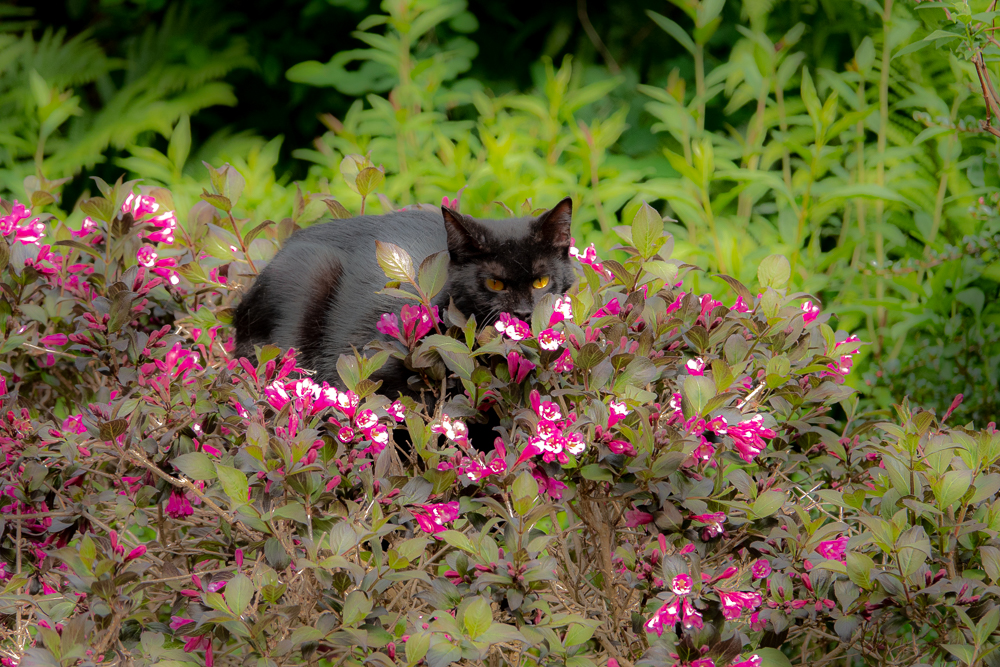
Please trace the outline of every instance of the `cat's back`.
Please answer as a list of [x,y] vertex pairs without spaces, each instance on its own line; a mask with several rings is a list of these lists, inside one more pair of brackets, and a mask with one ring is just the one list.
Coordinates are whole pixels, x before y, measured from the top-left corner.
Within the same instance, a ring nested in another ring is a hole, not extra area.
[[415,209],[398,211],[381,215],[367,215],[318,223],[296,232],[289,238],[276,258],[305,251],[342,250],[351,257],[366,257],[374,262],[375,241],[389,242],[404,248],[416,259],[448,248],[442,215],[437,211]]
[[[448,249],[442,214],[438,211],[404,210],[382,215],[369,215],[318,223],[295,232],[258,276],[238,306],[235,315],[237,356],[252,356],[254,344],[273,343],[285,348],[296,347],[303,362],[314,368],[349,349],[350,344],[371,340],[377,315],[395,305],[390,298],[376,294],[387,281],[376,259],[376,240],[397,245],[410,254],[416,266],[428,255]],[[324,379],[329,379],[333,372],[326,368]]]

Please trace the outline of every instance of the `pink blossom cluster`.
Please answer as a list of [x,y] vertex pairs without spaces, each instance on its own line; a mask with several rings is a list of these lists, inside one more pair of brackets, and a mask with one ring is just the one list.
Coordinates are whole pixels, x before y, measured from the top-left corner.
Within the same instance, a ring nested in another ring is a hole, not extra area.
[[763,426],[763,417],[760,413],[749,419],[728,427],[726,433],[732,440],[737,451],[743,460],[750,464],[766,448],[767,444],[764,440],[776,437],[776,432]]
[[719,596],[722,608],[724,618],[728,620],[734,620],[740,617],[744,611],[753,611],[762,604],[762,598],[761,594],[756,592],[734,591],[725,591],[716,589],[716,591]]
[[[383,334],[394,337],[409,348],[425,336],[441,321],[437,306],[415,305],[406,304],[402,306],[399,319],[394,313],[384,313],[376,325],[376,329]],[[402,325],[400,329],[400,320]]]
[[[759,414],[731,426],[721,415],[707,421],[696,415],[686,420],[683,417],[680,394],[674,393],[670,403],[672,413],[667,421],[668,424],[677,425],[692,435],[696,435],[701,442],[685,465],[690,466],[702,461],[710,462],[715,453],[715,446],[703,435],[708,430],[719,436],[729,436],[736,450],[744,461],[751,463],[767,446],[765,440],[776,437],[776,432],[763,426],[763,416]],[[701,360],[692,360],[688,362],[689,373],[693,362]],[[694,364],[698,367],[704,364]]]
[[843,382],[844,377],[850,372],[853,366],[853,356],[860,351],[861,341],[857,336],[851,335],[835,347],[834,354],[839,356],[839,363],[833,364],[827,364],[831,371],[824,371],[820,373],[820,377],[831,377],[838,383]]
[[433,432],[443,434],[449,440],[459,445],[464,448],[468,448],[469,444],[468,439],[468,429],[465,423],[459,419],[452,419],[447,415],[443,415],[439,421],[431,425],[430,430]]
[[430,504],[417,504],[421,511],[410,510],[421,529],[428,533],[435,535],[446,530],[443,524],[452,522],[458,518],[459,508],[459,501],[453,501],[448,503]]
[[698,438],[699,443],[684,465],[690,467],[702,462],[713,465],[716,448],[704,435],[708,431],[720,436],[725,435],[727,428],[727,422],[723,417],[719,416],[707,421],[697,415],[685,420],[682,411],[682,396],[678,393],[673,393],[669,404],[670,412],[665,424],[675,426],[685,432]]
[[18,201],[14,200],[11,213],[0,217],[0,233],[5,237],[9,237],[8,242],[19,242],[25,245],[31,244],[38,245],[45,232],[45,225],[37,217],[24,224],[31,216],[30,210]]
[[847,536],[841,536],[833,540],[821,541],[816,550],[818,554],[824,558],[831,560],[837,560],[843,563],[846,561],[846,549],[849,539]]
[[502,475],[508,470],[505,459],[507,451],[502,439],[498,437],[494,442],[494,451],[488,463],[481,452],[475,456],[469,456],[461,452],[457,453],[452,460],[441,461],[436,468],[440,471],[457,469],[472,482],[479,482],[489,477]]
[[574,245],[570,247],[569,254],[583,264],[589,265],[595,271],[610,280],[614,278],[614,274],[609,269],[605,269],[600,261],[598,261],[595,245],[592,242],[588,247],[581,251]]
[[586,441],[581,433],[567,431],[575,421],[576,415],[572,412],[564,418],[558,405],[550,401],[542,401],[538,390],[533,390],[530,395],[531,405],[538,419],[533,434],[515,465],[535,455],[542,454],[543,460],[547,463],[555,460],[562,464],[570,463],[567,453],[575,456],[583,452],[586,446]]
[[[168,211],[155,215],[160,210],[160,206],[156,201],[154,196],[130,193],[122,204],[122,214],[131,214],[134,220],[153,227],[153,230],[145,234],[144,241],[151,244],[163,243],[170,244],[174,243],[174,233],[177,227],[177,220],[174,211]],[[174,269],[178,263],[174,257],[160,257],[153,245],[143,245],[137,252],[136,258],[140,265],[146,267],[172,285],[176,286],[179,282],[179,276]],[[81,232],[85,229],[94,229],[98,226],[87,217],[84,222]]]
[[598,425],[595,429],[595,441],[602,442],[615,454],[623,454],[629,456],[635,456],[636,452],[631,442],[616,436],[611,429],[631,411],[624,402],[612,399],[608,404],[609,418],[604,426]]
[[667,629],[672,627],[680,621],[685,629],[700,629],[704,627],[702,616],[692,604],[690,596],[693,591],[693,583],[689,574],[679,574],[672,580],[670,588],[674,595],[663,604],[644,625],[647,632],[654,632],[659,636]]
[[524,340],[532,337],[530,326],[525,322],[507,313],[500,313],[498,319],[494,324],[494,328],[499,332],[512,340],[517,341]]
[[[371,443],[361,451],[366,455],[378,455],[389,442],[389,427],[381,421],[372,409],[359,410],[361,399],[352,391],[341,391],[325,383],[316,383],[311,378],[291,379],[282,379],[283,375],[262,390],[269,405],[279,412],[290,403],[287,426],[275,427],[275,433],[282,437],[295,437],[299,430],[299,426],[315,417],[332,410],[335,414],[327,420],[337,428],[337,439],[346,444],[351,444],[359,441]],[[386,413],[393,424],[404,419],[405,409],[397,400],[386,408]],[[301,462],[306,466],[314,462],[322,445],[322,440],[317,440]],[[256,378],[256,370],[244,359],[240,359],[246,369]],[[293,358],[286,361],[283,368],[294,364]]]
[[140,557],[146,553],[147,549],[146,545],[138,545],[126,554],[124,545],[120,544],[118,540],[118,534],[116,530],[111,530],[109,536],[113,552],[117,555],[122,557],[125,563]]

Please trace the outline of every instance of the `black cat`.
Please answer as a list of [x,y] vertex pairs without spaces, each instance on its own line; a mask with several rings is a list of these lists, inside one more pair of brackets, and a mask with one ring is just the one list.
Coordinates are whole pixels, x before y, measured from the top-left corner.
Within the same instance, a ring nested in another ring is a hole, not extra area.
[[[545,293],[564,293],[576,279],[569,256],[572,201],[568,197],[537,217],[481,221],[444,207],[440,211],[406,210],[378,216],[364,216],[322,223],[296,232],[258,277],[235,311],[236,356],[254,358],[254,346],[270,343],[297,350],[301,368],[315,370],[314,380],[341,385],[335,366],[339,356],[385,335],[375,329],[382,313],[399,311],[401,300],[375,293],[383,288],[387,279],[375,260],[375,241],[390,242],[408,251],[416,267],[430,254],[447,249],[450,259],[448,281],[434,302],[443,313],[451,298],[464,315],[474,314],[479,325],[492,323],[502,311],[529,321],[534,306]],[[406,390],[409,373],[398,359],[391,359],[372,379],[384,381],[380,392],[391,397]]]

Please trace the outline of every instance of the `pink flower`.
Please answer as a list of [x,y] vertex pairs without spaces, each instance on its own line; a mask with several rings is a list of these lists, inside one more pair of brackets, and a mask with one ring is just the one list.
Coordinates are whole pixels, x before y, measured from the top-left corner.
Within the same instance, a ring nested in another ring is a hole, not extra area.
[[777,434],[772,430],[762,426],[763,419],[762,415],[758,414],[748,420],[726,428],[726,434],[731,437],[738,452],[745,462],[750,463],[768,446],[763,438],[774,438]]
[[494,325],[495,329],[515,341],[523,340],[531,337],[531,330],[527,323],[507,313],[501,313],[498,319]]
[[98,226],[96,222],[88,216],[84,218],[81,224],[81,228],[78,230],[71,230],[71,234],[75,237],[86,237],[91,233],[98,230]]
[[635,449],[630,442],[622,440],[613,440],[607,444],[609,448],[614,454],[621,454],[629,456],[635,456],[636,452]]
[[701,658],[691,662],[689,667],[716,667],[715,663],[712,659],[708,658]]
[[384,334],[398,338],[400,337],[400,331],[396,315],[391,313],[384,313],[376,324],[376,330]]
[[760,606],[762,600],[760,593],[737,591],[732,592],[722,591],[717,591],[720,598],[724,618],[728,620],[733,620],[739,617],[744,610],[752,611]]
[[168,626],[175,631],[179,629],[188,624],[195,623],[194,620],[181,617],[177,616],[171,616],[171,621]]
[[173,233],[177,227],[177,220],[174,211],[168,211],[160,215],[151,218],[145,222],[154,226],[156,230],[147,234],[144,240],[154,243],[174,243],[174,238]]
[[551,422],[555,422],[562,419],[560,408],[556,403],[549,401],[542,401],[538,390],[533,390],[529,397],[533,409],[540,419]]
[[468,430],[466,425],[459,419],[452,420],[448,415],[443,415],[441,421],[432,425],[430,431],[443,434],[450,440],[462,446],[468,446]]
[[52,334],[39,339],[39,343],[43,346],[59,346],[66,345],[69,341],[67,335],[63,334]]
[[746,660],[735,663],[730,667],[761,667],[762,663],[762,659],[758,655],[754,654]]
[[553,366],[553,370],[559,373],[563,373],[571,371],[574,369],[574,364],[570,352],[567,348],[555,362]]
[[629,414],[630,410],[623,401],[611,400],[608,405],[609,411],[609,417],[606,428],[610,429],[617,423]]
[[680,604],[677,599],[673,599],[661,606],[644,626],[646,632],[655,632],[657,636],[661,636],[665,628],[672,628],[675,624],[681,620],[680,611]]
[[551,351],[559,348],[565,342],[565,337],[563,333],[550,328],[548,328],[540,333],[538,337],[539,344],[543,349]]
[[730,310],[735,312],[742,313],[750,312],[751,308],[743,301],[742,296],[738,296],[736,301]]
[[459,504],[457,500],[452,502],[440,504],[424,504],[418,505],[424,512],[412,511],[411,512],[421,529],[429,533],[434,534],[445,531],[443,524],[451,522],[457,519],[459,510]]
[[722,524],[725,520],[725,514],[722,512],[708,514],[691,516],[693,520],[706,524],[702,534],[702,539],[706,541],[723,533],[723,528]]
[[689,574],[679,574],[673,578],[671,585],[671,589],[676,595],[685,596],[690,594],[693,589],[693,583]]
[[151,246],[144,245],[137,253],[137,259],[140,264],[147,267],[151,267],[155,265],[158,255]]
[[512,351],[507,355],[508,366],[508,370],[512,380],[518,384],[522,383],[530,372],[536,368],[536,365],[529,361],[516,351]]
[[721,301],[716,301],[711,294],[705,294],[700,298],[701,314],[699,318],[706,326],[710,326],[713,323],[708,319],[711,313],[715,308],[723,305]]
[[803,303],[801,308],[803,312],[803,319],[806,324],[813,322],[817,317],[820,311],[820,307],[809,300]]
[[572,318],[572,306],[570,297],[566,294],[557,299],[553,306],[553,312],[550,317],[549,324],[549,328],[566,319]]
[[183,492],[177,490],[173,490],[165,510],[168,516],[175,518],[179,518],[193,514],[193,508]]
[[125,557],[124,561],[128,562],[135,559],[140,557],[146,553],[147,549],[146,545],[139,545],[130,551]]
[[406,304],[401,309],[400,315],[402,322],[404,335],[407,341],[412,342],[420,339],[432,330],[436,324],[440,322],[438,307],[434,306],[429,309],[423,304],[416,306]]
[[772,571],[771,565],[767,559],[762,558],[755,561],[752,567],[752,576],[756,579],[762,579],[767,577]]
[[695,358],[688,361],[686,365],[687,370],[690,375],[699,376],[704,376],[705,363],[703,359],[699,358]]
[[824,558],[844,562],[846,557],[845,552],[849,538],[845,536],[841,536],[836,539],[827,541],[821,541],[819,545],[816,549],[817,553]]
[[130,193],[125,200],[122,206],[122,213],[131,213],[134,218],[138,219],[147,215],[151,215],[159,209],[159,204],[156,203],[154,197],[150,195],[144,196]]
[[690,598],[684,597],[683,600],[683,604],[682,625],[687,629],[695,628],[699,629],[703,628],[703,620],[701,614],[695,609],[691,603]]
[[598,273],[603,275],[609,279],[613,279],[614,275],[611,271],[604,268],[602,264],[598,261],[595,247],[593,243],[582,251],[571,245],[569,252],[570,256],[574,257],[583,264],[589,265]]
[[397,400],[392,403],[386,410],[387,414],[393,421],[398,422],[405,420],[406,410],[404,405]]

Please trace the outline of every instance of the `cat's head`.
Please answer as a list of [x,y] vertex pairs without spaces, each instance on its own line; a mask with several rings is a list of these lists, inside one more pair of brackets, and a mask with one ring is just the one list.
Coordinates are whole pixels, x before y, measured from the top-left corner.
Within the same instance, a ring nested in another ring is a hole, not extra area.
[[450,259],[450,293],[457,307],[466,314],[475,314],[478,323],[491,323],[504,311],[528,321],[535,305],[546,293],[562,294],[574,283],[575,277],[570,256],[572,200],[566,197],[554,207],[538,216],[500,220],[479,220],[442,206]]

